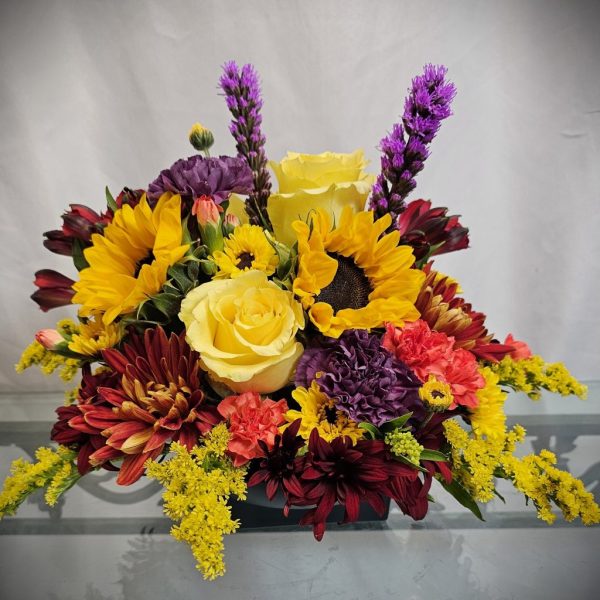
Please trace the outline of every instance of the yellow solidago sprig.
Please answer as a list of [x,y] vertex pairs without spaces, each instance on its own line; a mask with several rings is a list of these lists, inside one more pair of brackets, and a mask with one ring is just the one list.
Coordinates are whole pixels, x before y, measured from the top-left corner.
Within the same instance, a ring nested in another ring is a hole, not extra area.
[[59,374],[62,380],[67,382],[72,380],[77,373],[81,363],[80,359],[77,359],[59,354],[47,348],[36,339],[25,348],[18,362],[15,366],[16,371],[20,373],[32,366],[37,365],[45,375],[49,375],[59,368]]
[[495,476],[504,456],[511,456],[514,451],[516,443],[525,440],[525,429],[518,425],[501,437],[486,438],[471,434],[460,426],[455,420],[446,420],[443,425],[446,438],[451,448],[453,478],[465,487],[475,500],[482,502],[488,502],[494,498],[495,492]]
[[518,360],[514,360],[507,356],[497,363],[490,365],[491,369],[498,375],[501,385],[505,385],[515,390],[525,392],[532,400],[539,400],[541,396],[540,390],[544,389],[563,396],[574,395],[582,399],[587,398],[587,387],[574,378],[563,363],[548,363],[540,356],[536,355],[531,357]]
[[554,522],[556,517],[551,511],[551,502],[558,506],[567,522],[580,517],[584,525],[600,523],[600,509],[591,493],[586,490],[582,482],[567,472],[555,468],[556,456],[548,450],[542,450],[539,455],[532,454],[519,459],[513,455],[516,443],[522,442],[525,436],[525,429],[517,425],[503,436],[497,435],[485,436],[467,432],[456,421],[450,420],[444,423],[445,435],[451,447],[454,478],[459,481],[476,500],[486,503],[494,497],[495,485],[495,477],[501,477],[512,482],[515,487],[535,504],[539,518],[550,524]]
[[41,488],[46,488],[45,499],[48,506],[54,506],[62,494],[76,483],[80,476],[75,464],[76,452],[64,446],[58,446],[57,450],[47,447],[39,447],[35,454],[36,462],[30,462],[20,458],[13,462],[10,469],[11,475],[5,480],[3,489],[0,493],[0,518],[9,515],[13,515],[30,494]]
[[557,516],[551,512],[551,501],[559,507],[566,521],[572,521],[579,516],[585,526],[600,523],[600,508],[595,501],[592,493],[586,490],[581,480],[574,477],[569,473],[556,468],[556,456],[548,450],[542,450],[539,455],[531,454],[520,459],[513,456],[504,456],[502,462],[502,467],[507,476],[511,478],[516,488],[525,495],[532,500],[537,509],[539,518],[550,524],[554,522]]
[[234,468],[231,461],[225,454],[230,435],[225,424],[218,424],[203,440],[203,444],[189,451],[182,444],[174,443],[169,447],[174,457],[161,463],[150,461],[147,465],[147,475],[159,481],[165,488],[163,495],[165,513],[176,523],[170,531],[175,539],[188,543],[197,562],[197,567],[206,579],[213,579],[225,573],[223,536],[235,532],[239,526],[239,522],[231,518],[231,509],[227,501],[232,494],[241,500],[245,499],[246,489],[245,476],[246,468]]

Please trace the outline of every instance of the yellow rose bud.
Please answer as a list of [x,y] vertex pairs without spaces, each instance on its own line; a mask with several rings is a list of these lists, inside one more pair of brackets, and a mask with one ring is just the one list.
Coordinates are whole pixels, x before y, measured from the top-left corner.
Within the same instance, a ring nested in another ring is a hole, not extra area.
[[268,213],[278,240],[291,246],[297,240],[290,224],[297,219],[305,221],[309,213],[319,208],[325,209],[337,222],[344,207],[349,205],[357,212],[363,210],[375,178],[363,172],[367,164],[362,149],[349,154],[327,152],[317,155],[302,154],[291,152],[279,163],[269,162],[279,182],[279,193],[272,194],[268,201]]
[[215,280],[205,283],[194,289],[184,298],[179,316],[186,328],[188,344],[201,354],[200,363],[214,381],[224,384],[230,389],[238,393],[249,391],[268,393],[278,390],[291,381],[296,364],[303,351],[303,346],[295,338],[297,331],[304,328],[305,322],[301,305],[295,300],[292,293],[283,290],[269,280],[264,272],[252,270],[244,273],[233,279]]

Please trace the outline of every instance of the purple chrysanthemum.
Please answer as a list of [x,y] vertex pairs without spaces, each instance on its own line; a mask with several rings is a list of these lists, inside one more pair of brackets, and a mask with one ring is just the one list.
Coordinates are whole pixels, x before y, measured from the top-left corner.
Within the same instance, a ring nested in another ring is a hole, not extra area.
[[240,69],[234,61],[230,61],[223,66],[223,74],[220,79],[220,86],[225,94],[227,105],[233,117],[230,127],[230,131],[235,139],[238,155],[246,160],[252,170],[254,186],[245,206],[251,222],[272,229],[267,213],[266,207],[271,188],[270,176],[267,170],[267,159],[264,151],[265,137],[261,132],[262,117],[260,112],[263,104],[258,76],[252,64],[246,64]]
[[416,186],[415,176],[422,170],[429,153],[428,146],[434,138],[444,119],[451,115],[450,105],[456,91],[454,85],[445,79],[447,69],[443,66],[425,65],[423,74],[414,78],[409,95],[405,100],[404,113],[401,122],[394,125],[391,133],[381,140],[380,149],[382,153],[381,164],[381,172],[373,188],[369,207],[379,216],[390,213],[395,224],[397,217],[405,208],[404,200]]
[[418,393],[421,383],[407,365],[396,358],[382,346],[380,336],[371,334],[364,330],[348,330],[338,339],[325,338],[317,347],[307,348],[300,360],[296,372],[296,385],[307,387],[316,379],[322,392],[334,400],[336,408],[347,413],[354,420],[360,422],[365,421],[377,426],[409,412],[419,419],[424,417],[424,409]]
[[196,198],[202,196],[210,196],[218,205],[226,200],[231,193],[249,194],[252,190],[252,172],[245,160],[235,157],[222,156],[210,158],[195,155],[185,159],[181,159],[177,161],[169,168],[162,171],[159,175],[148,187],[148,195],[151,200],[157,200],[164,192],[170,192],[181,195],[184,200],[192,201]]

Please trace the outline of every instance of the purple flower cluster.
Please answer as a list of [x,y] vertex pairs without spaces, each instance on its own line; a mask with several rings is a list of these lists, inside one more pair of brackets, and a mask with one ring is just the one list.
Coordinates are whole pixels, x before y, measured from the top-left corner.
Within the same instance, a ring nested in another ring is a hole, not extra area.
[[369,207],[379,216],[390,213],[395,224],[396,219],[405,207],[405,199],[416,186],[415,176],[422,170],[429,153],[428,146],[437,134],[443,120],[451,115],[450,105],[456,91],[454,85],[445,79],[447,69],[443,66],[425,65],[423,74],[414,78],[409,95],[405,100],[404,113],[401,122],[394,125],[391,133],[380,141],[381,159],[381,172],[374,185]]
[[171,167],[162,171],[159,175],[148,187],[148,197],[153,201],[157,200],[163,193],[168,192],[181,195],[191,208],[191,201],[200,196],[210,196],[218,205],[226,200],[232,192],[243,194],[249,194],[252,189],[252,172],[244,159],[224,156],[209,158],[205,158],[199,155],[195,155],[185,159],[177,160]]
[[253,173],[254,187],[246,203],[246,207],[251,223],[265,226],[271,229],[271,225],[267,213],[266,207],[271,188],[270,176],[267,170],[267,159],[264,151],[265,137],[261,131],[262,117],[260,111],[263,105],[258,76],[252,64],[246,64],[240,69],[233,60],[225,64],[223,68],[223,74],[220,79],[220,86],[225,94],[227,105],[233,117],[230,127],[230,131],[235,139],[238,155],[246,159]]
[[296,372],[296,385],[307,387],[316,379],[321,391],[334,400],[336,408],[348,414],[351,419],[360,422],[368,422],[377,426],[411,411],[418,420],[424,418],[425,412],[418,393],[421,383],[408,366],[382,347],[380,336],[371,334],[364,330],[348,330],[338,339],[325,338],[318,346],[307,348],[300,360]]

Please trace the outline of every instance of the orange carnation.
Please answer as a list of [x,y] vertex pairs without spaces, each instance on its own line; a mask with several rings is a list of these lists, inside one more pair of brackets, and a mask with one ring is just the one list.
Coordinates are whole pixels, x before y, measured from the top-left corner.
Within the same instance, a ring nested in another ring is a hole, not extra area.
[[286,401],[282,400],[276,402],[268,398],[262,399],[257,392],[246,392],[240,395],[227,397],[221,401],[217,408],[220,414],[229,421],[230,440],[227,446],[235,467],[243,465],[252,459],[264,456],[258,442],[263,441],[271,450],[274,446],[275,436],[279,433],[277,428],[285,422],[284,414],[289,410]]

